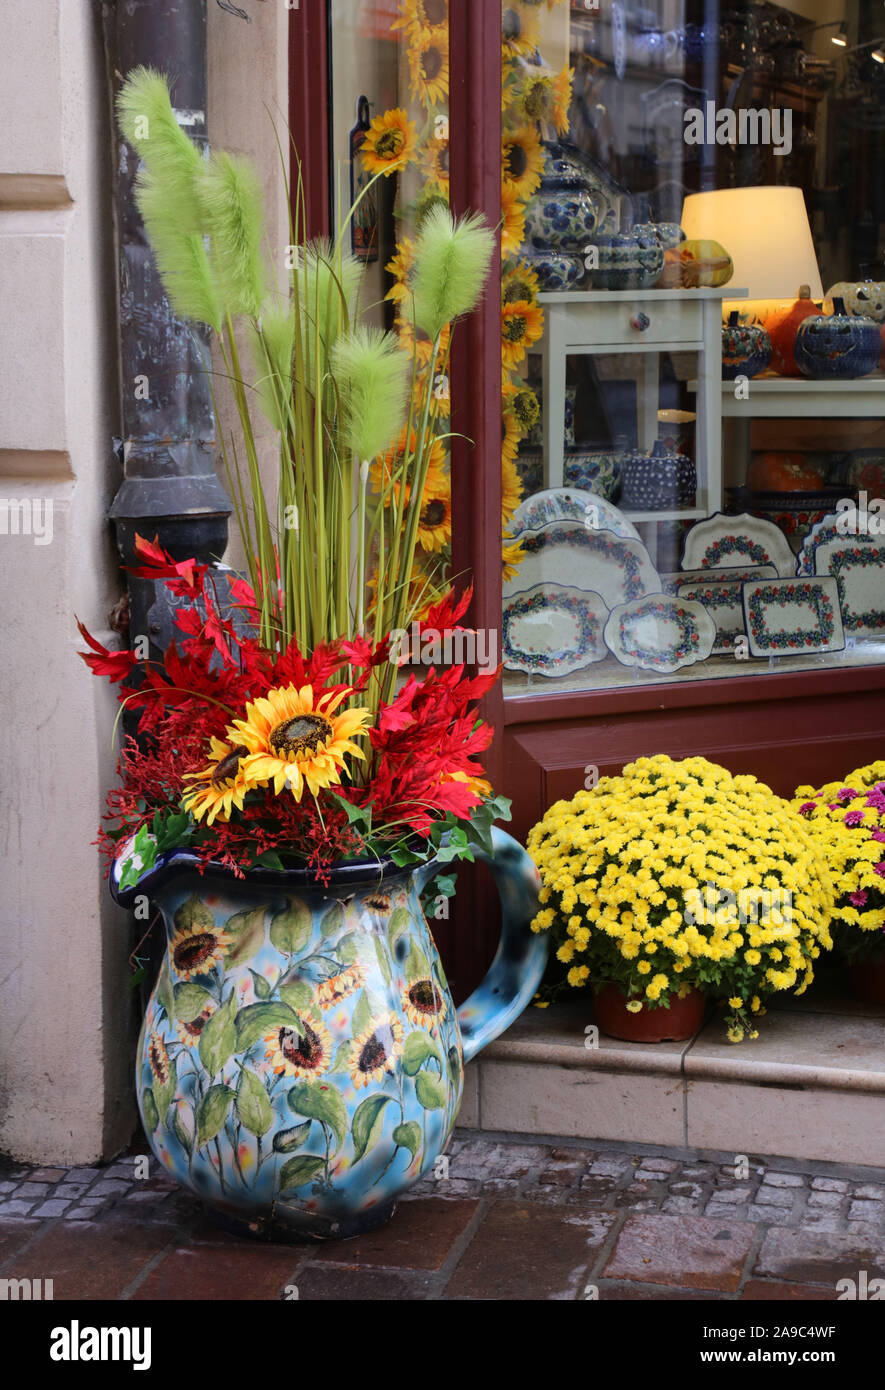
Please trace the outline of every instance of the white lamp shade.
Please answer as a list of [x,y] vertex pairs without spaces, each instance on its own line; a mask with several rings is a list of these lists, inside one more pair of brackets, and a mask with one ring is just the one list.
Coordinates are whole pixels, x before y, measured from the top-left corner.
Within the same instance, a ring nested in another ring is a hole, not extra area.
[[747,289],[750,299],[790,298],[795,296],[800,285],[808,284],[812,299],[822,299],[823,290],[802,189],[777,185],[707,191],[686,196],[680,223],[688,239],[715,239],[726,249],[734,263],[733,286]]

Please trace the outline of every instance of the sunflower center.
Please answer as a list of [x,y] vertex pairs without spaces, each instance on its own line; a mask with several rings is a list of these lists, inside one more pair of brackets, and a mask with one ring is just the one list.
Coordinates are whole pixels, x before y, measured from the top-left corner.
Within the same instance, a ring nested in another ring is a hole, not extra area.
[[506,160],[506,171],[512,179],[517,180],[525,173],[528,165],[528,156],[523,146],[517,143],[511,143],[508,148]]
[[534,118],[542,117],[548,109],[548,93],[546,85],[542,82],[533,82],[527,90],[524,99],[524,108],[527,114]]
[[364,1045],[360,1052],[358,1066],[361,1071],[367,1073],[386,1063],[387,1059],[387,1050],[384,1043],[376,1032]]
[[438,1010],[438,999],[436,991],[432,983],[428,978],[417,982],[409,988],[408,996],[411,1004],[420,1012],[427,1014],[435,1014]]
[[193,935],[177,945],[173,953],[173,959],[177,971],[189,970],[209,959],[215,950],[217,943],[215,934],[208,932]]
[[153,1041],[150,1046],[150,1064],[153,1072],[164,1085],[168,1079],[168,1074],[167,1058],[164,1050]]
[[422,7],[425,21],[429,26],[434,27],[443,23],[447,17],[447,9],[446,0],[423,0]]
[[315,1068],[322,1058],[322,1046],[318,1036],[305,1022],[303,1035],[293,1029],[281,1028],[279,1032],[279,1044],[281,1052],[287,1061],[300,1066]]
[[220,786],[227,780],[236,777],[240,760],[248,754],[248,750],[243,746],[237,746],[228,753],[215,767],[211,780],[213,785]]
[[271,732],[269,738],[270,745],[277,754],[296,759],[313,754],[326,746],[334,732],[331,722],[323,715],[316,713],[306,713],[294,717],[275,727]]
[[509,318],[506,325],[505,334],[506,339],[510,342],[520,342],[525,337],[526,331],[526,321],[523,316],[516,315]]
[[398,129],[389,129],[380,136],[376,145],[376,153],[383,158],[391,158],[399,155],[404,145],[404,137],[402,131]]
[[432,81],[439,76],[442,68],[442,56],[438,47],[432,46],[422,52],[421,59],[421,68],[423,76],[426,81]]
[[446,504],[441,500],[437,499],[433,499],[422,510],[420,519],[423,525],[430,527],[435,527],[440,525],[444,521],[446,514]]

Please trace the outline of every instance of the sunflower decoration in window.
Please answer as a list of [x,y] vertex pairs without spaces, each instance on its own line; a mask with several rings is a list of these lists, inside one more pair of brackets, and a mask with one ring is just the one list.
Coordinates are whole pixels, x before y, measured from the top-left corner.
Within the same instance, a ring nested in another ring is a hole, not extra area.
[[[542,337],[544,324],[537,277],[524,255],[526,205],[538,190],[544,170],[545,141],[567,132],[572,72],[567,66],[556,72],[542,60],[545,13],[562,5],[565,0],[523,0],[502,6],[501,290],[502,412],[502,570],[505,581],[514,577],[524,554],[510,524],[524,489],[518,448],[538,421],[539,402],[526,381],[529,353]],[[447,102],[449,86],[448,0],[402,0],[394,28],[406,43],[401,106],[376,118],[362,151],[369,172],[397,175],[399,234],[395,254],[385,267],[392,280],[386,297],[395,307],[395,323],[402,347],[410,352],[416,346],[421,375],[415,382],[415,398],[420,395],[430,364],[430,340],[424,341],[408,317],[415,234],[436,205],[448,206],[450,181]],[[413,584],[429,605],[436,601],[448,573],[451,551],[451,505],[447,455],[441,445],[441,461],[429,470],[423,497]],[[440,437],[446,432],[450,408],[447,341],[443,342],[435,365],[433,423]],[[376,487],[390,468],[391,459],[376,461],[371,474]]]

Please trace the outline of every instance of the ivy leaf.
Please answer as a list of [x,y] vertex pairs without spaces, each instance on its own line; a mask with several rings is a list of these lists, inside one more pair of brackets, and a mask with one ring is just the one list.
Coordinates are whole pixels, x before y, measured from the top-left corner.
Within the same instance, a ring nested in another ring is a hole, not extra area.
[[226,960],[230,966],[239,966],[254,957],[264,943],[266,907],[262,905],[254,909],[235,913],[224,923],[224,930],[233,937],[232,943],[226,950]]
[[143,1091],[141,1106],[145,1127],[148,1133],[153,1133],[159,1125],[159,1116],[152,1089],[148,1088]]
[[285,955],[295,955],[304,950],[311,938],[313,922],[310,908],[300,899],[292,898],[288,907],[273,917],[270,929],[270,939],[275,948]]
[[244,1127],[256,1136],[263,1136],[270,1128],[273,1122],[273,1111],[263,1084],[253,1072],[247,1068],[243,1068],[240,1075],[236,1096],[236,1111],[238,1118]]
[[383,1124],[383,1110],[392,1097],[382,1094],[377,1094],[367,1098],[359,1105],[354,1113],[351,1127],[354,1149],[354,1163],[360,1161],[379,1139]]
[[279,853],[275,850],[266,850],[254,860],[255,866],[269,868],[276,871],[283,871],[285,867]]
[[434,1058],[442,1069],[442,1059],[436,1046],[428,1034],[421,1029],[417,1029],[407,1035],[402,1052],[402,1066],[406,1075],[411,1076],[418,1074],[424,1063],[430,1058]]
[[396,1145],[407,1149],[413,1160],[421,1144],[421,1126],[415,1121],[409,1121],[397,1125],[393,1132],[393,1140]]
[[347,1130],[347,1111],[342,1097],[336,1087],[325,1086],[318,1082],[305,1082],[289,1090],[286,1101],[293,1112],[320,1121],[328,1126],[333,1132],[336,1142],[333,1152],[337,1153],[343,1143]]
[[211,1141],[220,1131],[224,1124],[234,1092],[230,1087],[220,1084],[211,1086],[199,1103],[196,1113],[196,1148],[201,1148]]
[[213,930],[215,925],[213,913],[200,899],[197,894],[192,894],[185,900],[175,912],[173,920],[176,931],[194,929],[198,931]]
[[[259,1039],[274,1029],[284,1027],[296,1029],[300,1028],[300,1020],[297,1014],[287,1003],[280,1001],[271,1001],[251,1004],[239,1010],[236,1016],[235,1027],[235,1045],[238,1053],[247,1053]],[[209,1024],[203,1030],[204,1035]]]
[[201,986],[193,982],[183,982],[174,986],[172,1016],[184,1023],[190,1023],[199,1017],[209,1004],[214,1002],[212,994]]
[[121,861],[119,884],[121,888],[135,887],[143,874],[153,867],[157,856],[157,846],[154,837],[148,829],[146,824],[141,824],[128,855]]
[[279,1174],[280,1191],[292,1190],[303,1186],[310,1182],[324,1166],[324,1159],[318,1156],[310,1155],[302,1155],[290,1159],[282,1165]]
[[415,1079],[416,1096],[423,1108],[429,1110],[445,1108],[447,1101],[447,1088],[441,1080],[427,1072],[419,1072]]
[[295,1126],[275,1133],[272,1143],[273,1151],[284,1153],[292,1152],[302,1147],[309,1137],[312,1121],[307,1120]]
[[209,1018],[201,1031],[198,1047],[200,1058],[208,1073],[214,1077],[222,1068],[237,1046],[235,1022],[236,998],[232,989],[227,998]]

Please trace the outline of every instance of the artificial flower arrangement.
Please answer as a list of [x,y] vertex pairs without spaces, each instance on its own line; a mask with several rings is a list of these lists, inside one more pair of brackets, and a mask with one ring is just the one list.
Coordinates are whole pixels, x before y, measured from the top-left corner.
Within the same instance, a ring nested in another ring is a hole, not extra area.
[[[424,219],[407,285],[409,319],[427,337],[430,372],[418,391],[419,355],[360,321],[361,265],[335,241],[292,245],[289,295],[271,292],[274,276],[263,255],[263,211],[257,176],[247,161],[220,151],[205,161],[174,119],[166,78],[142,68],[127,79],[118,102],[122,129],[141,159],[136,194],[169,300],[178,315],[210,326],[238,414],[241,439],[220,437],[249,574],[230,583],[233,608],[218,602],[213,569],[192,560],[175,561],[147,538],[139,538],[137,575],[163,581],[185,604],[175,616],[180,633],[158,662],[104,649],[81,625],[91,669],[119,683],[124,707],[138,712],[138,737],[126,739],[101,841],[120,861],[122,888],[146,871],[164,850],[184,845],[240,874],[253,865],[281,868],[307,863],[321,879],[342,858],[389,857],[399,865],[472,856],[471,843],[491,850],[490,825],[508,806],[493,796],[478,759],[493,735],[475,709],[498,672],[466,678],[463,665],[403,679],[391,633],[407,630],[419,607],[437,639],[458,628],[471,596],[446,594],[428,609],[426,592],[409,585],[428,483],[444,427],[432,387],[435,364],[448,358],[453,321],[477,304],[491,257],[493,236],[476,215],[456,221],[441,207]],[[279,449],[276,497],[267,497],[259,473],[254,412],[256,402],[276,427]],[[377,496],[367,486],[373,460],[383,475]],[[391,453],[398,436],[409,443]]]
[[819,841],[797,811],[752,776],[736,776],[700,757],[677,761],[661,755],[629,763],[618,777],[602,777],[594,788],[553,805],[528,836],[528,848],[540,870],[543,886],[534,931],[553,931],[557,960],[568,967],[567,982],[572,986],[616,984],[627,998],[630,1012],[666,1007],[694,987],[725,1003],[730,1041],[756,1036],[754,1021],[770,994],[788,990],[801,994],[813,979],[813,961],[832,944],[828,928],[834,898]]
[[833,921],[835,948],[851,963],[861,963],[872,958],[885,958],[885,762],[878,761],[850,772],[842,781],[831,782],[818,789],[806,785],[797,788],[793,803],[820,844],[827,861],[835,898]]
[[[519,444],[540,418],[538,397],[519,375],[527,354],[543,335],[544,319],[536,273],[520,254],[525,235],[525,207],[540,185],[544,166],[543,133],[563,136],[568,130],[573,70],[567,65],[557,72],[544,65],[538,53],[540,6],[553,9],[564,0],[525,0],[502,8],[502,272],[501,295],[502,392],[502,562],[505,581],[514,577],[524,554],[511,533],[512,517],[524,494],[516,462]],[[404,33],[412,104],[385,110],[372,121],[360,153],[367,170],[375,175],[400,175],[401,222],[420,231],[425,215],[449,201],[449,132],[445,110],[449,91],[448,0],[402,0],[392,28]],[[415,389],[423,390],[426,375],[434,382],[441,412],[448,411],[447,377],[429,361],[429,339],[410,321],[408,280],[416,253],[415,237],[403,232],[387,269],[395,281],[387,296],[396,307],[396,329],[406,343],[415,343],[420,368]],[[451,540],[450,488],[444,449],[440,449],[433,466],[415,564],[414,584],[427,586],[427,557],[448,559]],[[390,456],[395,458],[406,440],[402,435]]]

